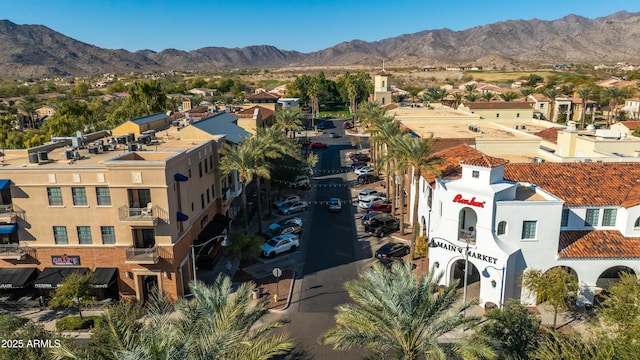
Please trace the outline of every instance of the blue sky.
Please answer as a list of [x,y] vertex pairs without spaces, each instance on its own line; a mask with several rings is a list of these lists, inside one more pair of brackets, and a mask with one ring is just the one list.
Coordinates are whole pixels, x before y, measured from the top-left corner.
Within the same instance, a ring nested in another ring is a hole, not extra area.
[[252,45],[272,45],[284,50],[307,52],[318,51],[345,41],[356,40],[375,41],[425,30],[448,28],[456,31],[506,20],[527,19],[555,20],[572,13],[589,18],[602,17],[619,11],[640,12],[640,0],[549,0],[523,1],[516,0],[470,1],[446,1],[314,0],[231,1],[177,0],[2,0],[0,4],[0,18],[19,24],[43,25],[72,38],[103,48],[135,51],[145,49],[159,51],[170,48],[188,51],[208,46],[241,47]]

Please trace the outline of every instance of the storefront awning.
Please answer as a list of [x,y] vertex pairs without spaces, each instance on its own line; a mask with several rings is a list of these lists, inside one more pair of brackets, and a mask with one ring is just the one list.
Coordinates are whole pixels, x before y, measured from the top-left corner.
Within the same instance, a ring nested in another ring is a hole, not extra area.
[[9,188],[11,184],[11,180],[4,179],[0,179],[0,190]]
[[224,215],[217,213],[219,214],[214,215],[214,221],[218,222],[225,225],[226,226],[230,224],[232,220],[231,218]]
[[200,244],[205,242],[217,236],[222,234],[226,228],[227,225],[214,220],[209,222],[198,236],[198,240],[195,244]]
[[6,224],[4,225],[0,225],[0,234],[5,234],[3,235],[10,234],[11,234],[17,231],[18,229],[18,225],[16,224]]
[[94,281],[95,279],[94,288],[109,288],[116,280],[117,268],[96,268],[94,272]]
[[85,274],[90,271],[88,268],[68,267],[46,267],[40,274],[34,282],[34,288],[45,289],[56,288],[60,286],[63,281],[65,277],[74,272],[79,272]]
[[37,268],[17,268],[0,268],[0,289],[21,289],[29,286],[37,276]]
[[178,211],[176,215],[178,221],[187,221],[189,216],[183,213]]

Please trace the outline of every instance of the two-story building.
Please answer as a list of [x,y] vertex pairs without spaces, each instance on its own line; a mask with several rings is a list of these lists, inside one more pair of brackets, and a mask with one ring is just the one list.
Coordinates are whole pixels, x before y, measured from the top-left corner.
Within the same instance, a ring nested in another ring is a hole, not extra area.
[[634,163],[532,163],[510,164],[506,160],[488,156],[466,145],[460,145],[434,154],[444,160],[439,178],[423,178],[411,189],[419,191],[419,218],[421,235],[425,235],[430,243],[429,262],[439,271],[444,271],[443,285],[459,278],[461,284],[478,284],[480,304],[501,304],[510,299],[518,299],[526,304],[533,304],[536,297],[521,288],[521,274],[528,269],[548,270],[559,266],[576,277],[580,286],[577,296],[577,305],[593,303],[594,296],[618,279],[620,272],[638,273],[640,268],[640,167]]

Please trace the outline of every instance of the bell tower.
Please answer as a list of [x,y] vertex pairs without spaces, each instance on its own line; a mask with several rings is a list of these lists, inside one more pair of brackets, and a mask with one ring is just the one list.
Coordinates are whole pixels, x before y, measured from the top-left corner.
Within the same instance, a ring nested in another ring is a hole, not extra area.
[[387,72],[384,68],[384,60],[382,69],[379,73],[375,75],[374,80],[374,96],[373,100],[379,102],[383,106],[390,104],[392,102],[391,89],[391,73]]

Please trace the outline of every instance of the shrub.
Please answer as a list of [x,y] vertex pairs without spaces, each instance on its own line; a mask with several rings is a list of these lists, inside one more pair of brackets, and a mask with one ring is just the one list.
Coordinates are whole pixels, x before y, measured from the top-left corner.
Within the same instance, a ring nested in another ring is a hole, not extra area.
[[102,318],[98,316],[90,316],[82,318],[82,319],[78,316],[68,316],[60,319],[56,322],[56,329],[62,331],[66,331],[86,329],[91,329],[97,326],[101,322]]

